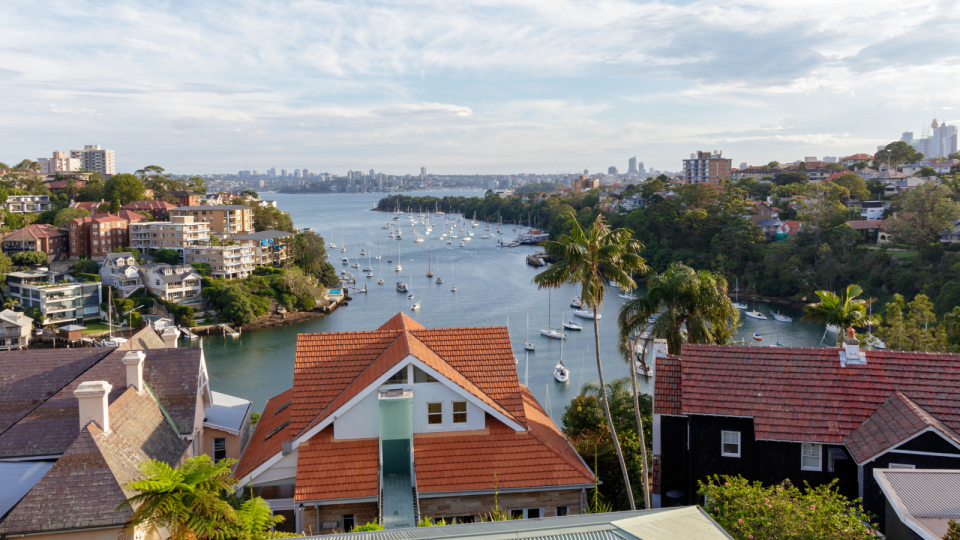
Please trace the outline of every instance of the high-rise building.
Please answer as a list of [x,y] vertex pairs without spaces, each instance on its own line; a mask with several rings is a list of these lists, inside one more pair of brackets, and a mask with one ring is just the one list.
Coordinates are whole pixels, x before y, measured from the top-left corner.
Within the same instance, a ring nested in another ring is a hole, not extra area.
[[267,173],[269,177],[274,178],[276,177],[276,169],[273,167],[272,167],[268,169]]
[[645,171],[644,164],[643,162],[639,162],[638,165],[638,173],[642,173]]
[[374,169],[370,169],[369,174],[369,175],[371,178],[375,178],[375,173]]
[[935,118],[931,123],[932,133],[924,129],[922,138],[914,139],[912,132],[904,132],[900,140],[906,142],[919,152],[923,154],[925,158],[944,158],[958,150],[958,131],[956,126],[947,126],[945,123],[941,124]]
[[287,177],[287,170],[285,169],[281,169],[281,177],[283,178]]
[[613,175],[617,175],[618,173],[618,171],[616,167],[614,166],[612,166],[608,168],[608,174]]
[[300,169],[295,169],[293,174],[294,178],[299,178],[301,177],[301,173]]
[[421,167],[421,172],[420,177],[421,175],[421,181],[425,181],[426,177],[426,167]]
[[589,175],[589,173],[588,169],[584,169],[583,174],[583,176],[585,176]]
[[70,158],[67,152],[54,151],[51,158],[38,158],[38,163],[40,167],[40,172],[50,175],[63,172],[77,172],[81,170],[82,162],[81,158]]
[[697,183],[709,181],[715,182],[723,177],[729,179],[731,176],[732,160],[722,158],[722,152],[714,150],[713,153],[700,151],[690,155],[690,159],[683,160],[684,168],[684,183]]
[[83,150],[70,150],[70,157],[80,159],[82,170],[96,171],[108,176],[116,173],[114,150],[101,149],[99,145],[85,145]]
[[628,159],[628,174],[631,173],[636,173],[638,172],[637,167],[637,159],[635,156]]

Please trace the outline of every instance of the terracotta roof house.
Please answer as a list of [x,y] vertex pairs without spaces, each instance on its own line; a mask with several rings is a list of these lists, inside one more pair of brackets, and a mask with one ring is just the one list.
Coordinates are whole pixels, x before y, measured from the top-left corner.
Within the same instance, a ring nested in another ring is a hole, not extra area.
[[775,240],[783,240],[790,236],[794,236],[802,229],[802,222],[795,220],[788,220],[782,222],[777,228],[775,234]]
[[22,252],[42,252],[47,254],[47,262],[53,262],[68,254],[67,234],[66,230],[47,224],[33,224],[13,231],[1,237],[2,250],[7,256]]
[[98,208],[106,202],[102,199],[99,201],[92,201],[80,202],[71,200],[68,208],[79,208],[87,211],[92,214],[97,212]]
[[528,518],[582,513],[582,493],[595,481],[592,473],[517,376],[513,351],[506,327],[427,329],[400,313],[374,331],[298,335],[293,388],[269,400],[234,475],[242,485],[252,481],[256,492],[270,501],[276,513],[284,514],[295,531],[312,534],[343,530],[378,519],[388,528],[412,527],[424,516],[469,523],[490,511],[496,481],[500,506]]
[[850,498],[862,497],[865,510],[879,517],[878,524],[884,526],[885,500],[872,471],[894,468],[959,469],[960,461],[960,354],[861,350],[857,339],[848,334],[841,348],[747,348],[726,346],[684,345],[681,356],[662,356],[656,359],[654,390],[653,453],[658,456],[660,490],[672,503],[685,503],[696,499],[696,482],[711,474],[738,475],[769,485],[789,480],[795,485],[823,485],[835,480],[841,493]]
[[853,165],[860,162],[869,162],[873,160],[873,156],[866,154],[862,153],[858,153],[850,156],[844,157],[838,161],[844,166],[848,166]]
[[137,465],[145,459],[156,459],[172,465],[199,453],[211,453],[204,443],[204,419],[215,407],[201,348],[166,348],[153,329],[145,328],[119,348],[89,348],[13,351],[0,355],[0,478],[17,480],[0,486],[0,536],[42,535],[46,538],[78,538],[114,540],[131,511],[115,509],[131,495],[122,485],[141,476]]
[[145,212],[150,214],[156,221],[166,221],[168,217],[168,211],[178,206],[164,201],[148,200],[150,201],[136,201],[126,204],[121,209],[134,212]]

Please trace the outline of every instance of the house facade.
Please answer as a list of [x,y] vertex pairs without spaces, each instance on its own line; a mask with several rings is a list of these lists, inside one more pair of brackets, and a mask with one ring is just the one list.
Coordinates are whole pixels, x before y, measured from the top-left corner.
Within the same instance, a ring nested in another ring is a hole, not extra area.
[[52,262],[60,259],[68,254],[67,232],[52,225],[46,224],[32,224],[4,235],[0,241],[4,254],[9,256],[21,252],[41,252],[47,254],[47,262]]
[[144,287],[143,276],[135,257],[130,252],[108,253],[100,266],[101,282],[114,287],[124,299],[138,289]]
[[960,461],[960,355],[867,350],[861,350],[857,339],[847,336],[843,348],[749,348],[722,346],[685,345],[680,356],[664,355],[656,359],[653,431],[653,449],[659,468],[658,490],[668,504],[685,504],[697,500],[697,481],[712,475],[737,475],[769,485],[789,480],[795,485],[824,485],[836,480],[840,493],[850,498],[862,497],[865,510],[878,516],[881,527],[885,517],[884,498],[872,472],[876,469],[902,468],[959,469]]
[[107,213],[98,213],[93,215],[71,220],[68,225],[70,240],[70,256],[74,258],[86,256],[99,261],[115,249],[129,246],[129,231],[130,221],[118,215]]
[[170,265],[165,263],[149,263],[140,266],[143,278],[143,283],[149,292],[166,301],[177,303],[187,303],[199,300],[201,292],[201,276],[191,264]]
[[34,321],[23,313],[5,309],[0,314],[0,349],[5,350],[9,350],[25,348],[29,345]]
[[177,207],[176,205],[163,201],[150,200],[148,201],[137,201],[131,202],[123,206],[121,209],[136,212],[144,212],[148,213],[157,221],[167,221],[169,210]]
[[195,220],[191,215],[182,217],[172,217],[170,221],[131,224],[130,231],[130,245],[142,251],[152,251],[158,249],[175,249],[180,253],[181,259],[185,261],[185,252],[190,245],[209,240],[210,236],[210,223]]
[[234,279],[248,277],[255,267],[255,249],[250,242],[237,242],[229,240],[222,242],[198,242],[187,247],[184,251],[183,260],[187,263],[205,263],[211,265],[211,275],[227,279]]
[[373,332],[299,334],[293,388],[269,400],[234,474],[241,485],[253,481],[255,492],[268,499],[276,513],[284,514],[295,532],[331,533],[379,519],[388,528],[413,527],[423,517],[470,523],[492,510],[494,488],[499,491],[499,505],[522,519],[583,513],[585,490],[595,481],[592,473],[518,378],[510,339],[506,327],[427,329],[400,313]]
[[67,274],[38,270],[21,272],[11,272],[6,279],[7,290],[5,296],[17,300],[21,308],[34,307],[39,308],[44,318],[36,324],[53,324],[59,326],[67,324],[81,324],[85,321],[100,319],[101,283],[79,283]]
[[278,264],[290,257],[292,241],[296,234],[282,231],[264,231],[243,235],[236,235],[229,239],[254,247],[254,264],[258,266]]
[[51,203],[48,195],[9,195],[3,206],[12,213],[16,214],[29,213],[38,213],[51,209]]
[[230,234],[245,234],[254,232],[253,221],[253,208],[243,205],[196,205],[192,206],[183,206],[170,210],[170,215],[177,217],[192,217],[195,222],[205,222],[210,224],[210,232]]

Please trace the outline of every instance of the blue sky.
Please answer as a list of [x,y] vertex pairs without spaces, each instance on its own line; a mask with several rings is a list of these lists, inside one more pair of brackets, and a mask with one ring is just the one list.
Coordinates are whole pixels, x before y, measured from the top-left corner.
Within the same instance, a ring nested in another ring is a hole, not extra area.
[[436,173],[506,173],[625,169],[630,155],[657,169],[678,170],[691,151],[720,149],[738,165],[868,152],[936,119],[960,122],[960,1],[729,1],[667,2],[535,0],[296,1],[6,0],[0,38],[0,161],[13,162],[96,143],[116,151],[118,170],[131,171],[153,163],[179,173],[305,168],[342,174],[351,169],[417,174],[421,165]]

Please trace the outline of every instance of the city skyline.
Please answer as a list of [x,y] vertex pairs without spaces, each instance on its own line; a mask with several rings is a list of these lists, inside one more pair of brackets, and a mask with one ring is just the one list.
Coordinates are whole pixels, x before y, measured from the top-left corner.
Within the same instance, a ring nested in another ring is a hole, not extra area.
[[690,152],[721,150],[739,165],[868,152],[937,120],[954,126],[960,121],[955,54],[960,38],[949,31],[960,18],[956,3],[866,2],[784,4],[772,1],[553,3],[379,3],[359,11],[350,3],[156,3],[81,0],[70,3],[15,3],[5,7],[8,30],[0,38],[5,53],[0,65],[1,161],[36,159],[92,142],[116,151],[116,171],[126,173],[154,163],[174,173],[216,173],[293,164],[309,170],[335,172],[361,168],[415,175],[424,164],[434,174],[499,174],[626,170],[631,156],[658,170],[679,171]]

